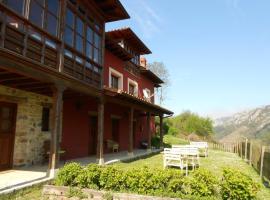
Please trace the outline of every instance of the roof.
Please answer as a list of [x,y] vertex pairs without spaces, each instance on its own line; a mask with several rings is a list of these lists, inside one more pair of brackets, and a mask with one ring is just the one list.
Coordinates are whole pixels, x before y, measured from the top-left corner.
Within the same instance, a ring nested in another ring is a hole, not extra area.
[[130,101],[136,104],[140,104],[146,106],[155,111],[163,113],[164,114],[171,115],[175,114],[173,112],[167,109],[160,106],[147,101],[147,100],[144,99],[130,94],[126,92],[121,90],[117,90],[112,88],[104,87],[105,92],[105,96],[106,94],[110,96],[121,98],[121,99]]
[[105,39],[106,47],[106,49],[108,49],[113,53],[115,54],[120,58],[125,61],[131,60],[133,57],[134,56],[120,46],[117,41],[113,40],[108,34]]
[[120,20],[129,19],[130,17],[128,13],[119,0],[94,0],[94,1],[103,12],[105,17],[106,22],[111,22]]
[[160,79],[157,75],[150,70],[143,67],[141,67],[140,72],[155,83],[155,87],[159,87],[161,86],[159,85],[164,83],[164,81]]
[[141,55],[147,54],[151,54],[152,53],[149,48],[145,45],[137,35],[133,32],[131,28],[127,27],[125,28],[117,29],[106,32],[106,37],[108,37],[112,40],[116,40],[118,41],[123,39],[124,40],[137,51]]

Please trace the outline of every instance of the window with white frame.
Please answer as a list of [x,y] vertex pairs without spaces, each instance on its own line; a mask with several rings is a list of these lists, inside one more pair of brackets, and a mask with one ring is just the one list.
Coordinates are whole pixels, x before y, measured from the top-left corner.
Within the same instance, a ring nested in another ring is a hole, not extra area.
[[138,83],[136,81],[132,80],[129,78],[128,79],[128,93],[135,96],[138,96]]
[[152,98],[151,93],[151,91],[147,88],[146,87],[143,91],[143,93],[144,99],[145,99],[150,102],[151,102],[151,96]]
[[123,90],[123,74],[112,68],[109,68],[109,87],[119,90]]

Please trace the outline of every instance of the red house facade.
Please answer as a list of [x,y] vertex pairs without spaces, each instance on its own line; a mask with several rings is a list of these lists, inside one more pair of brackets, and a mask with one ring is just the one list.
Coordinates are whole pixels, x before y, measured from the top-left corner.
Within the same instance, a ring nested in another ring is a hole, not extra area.
[[154,117],[159,115],[162,127],[163,115],[172,115],[171,111],[154,104],[154,88],[159,87],[162,82],[156,75],[146,68],[146,61],[140,57],[151,52],[129,27],[105,33],[105,23],[130,18],[119,0],[58,0],[54,1],[44,0],[5,0],[0,2],[0,137],[0,171],[10,169],[16,166],[32,165],[43,162],[44,156],[49,155],[49,169],[53,172],[57,166],[61,152],[65,152],[65,158],[70,159],[95,155],[101,165],[104,161],[104,153],[115,151],[128,151],[131,156],[134,148],[141,148],[142,143],[147,144],[147,148],[151,150],[151,138],[155,131]]

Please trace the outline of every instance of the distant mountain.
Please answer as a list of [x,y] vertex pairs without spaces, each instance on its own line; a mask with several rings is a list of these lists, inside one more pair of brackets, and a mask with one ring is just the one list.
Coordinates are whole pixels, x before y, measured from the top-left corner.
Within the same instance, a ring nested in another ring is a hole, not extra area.
[[214,126],[215,134],[215,139],[224,142],[231,142],[235,141],[243,136],[248,138],[260,140],[266,143],[270,144],[270,105],[265,106],[251,110],[243,111],[245,112],[238,113],[229,117],[220,118],[215,120],[215,128]]

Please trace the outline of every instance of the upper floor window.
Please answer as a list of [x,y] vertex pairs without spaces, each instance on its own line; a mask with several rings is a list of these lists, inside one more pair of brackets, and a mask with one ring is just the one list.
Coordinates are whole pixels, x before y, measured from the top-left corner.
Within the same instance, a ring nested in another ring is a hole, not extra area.
[[112,74],[111,77],[111,87],[115,89],[119,89],[119,77],[115,76]]
[[57,29],[59,21],[59,17],[58,13],[59,7],[59,0],[31,0],[30,4],[29,15],[29,20],[33,23],[41,28],[45,29],[47,32],[55,36],[57,36]]
[[22,15],[24,14],[24,10],[25,0],[6,0],[6,5],[13,10],[19,14]]
[[135,86],[131,84],[129,84],[129,94],[134,95],[135,93]]
[[147,89],[146,87],[143,91],[144,98],[148,101],[151,102],[151,97],[152,99],[151,92],[148,88]]
[[116,89],[124,90],[123,89],[123,74],[119,72],[112,68],[109,68],[109,87]]
[[137,82],[132,80],[129,78],[128,79],[128,93],[135,96],[138,96],[138,83]]
[[91,25],[85,20],[76,15],[76,13],[72,11],[72,10],[68,8],[66,12],[66,16],[65,37],[65,43],[71,47],[75,48],[75,49],[83,54],[90,59],[97,63],[101,64],[102,56],[101,58],[102,51],[101,38],[100,34],[96,31],[96,26],[92,25]]

